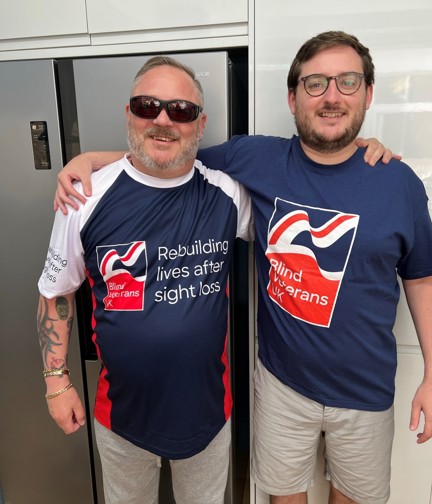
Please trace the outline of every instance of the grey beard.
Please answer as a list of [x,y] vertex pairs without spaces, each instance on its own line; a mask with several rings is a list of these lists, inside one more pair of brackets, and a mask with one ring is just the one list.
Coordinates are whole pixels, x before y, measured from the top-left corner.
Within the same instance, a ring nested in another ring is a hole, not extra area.
[[163,162],[159,162],[150,157],[145,151],[142,139],[150,134],[152,135],[175,138],[170,130],[165,130],[162,128],[153,128],[140,137],[131,129],[128,129],[127,139],[130,153],[144,166],[148,169],[153,171],[162,170],[172,170],[180,168],[195,160],[199,145],[199,134],[187,143],[185,147],[177,157],[169,161]]

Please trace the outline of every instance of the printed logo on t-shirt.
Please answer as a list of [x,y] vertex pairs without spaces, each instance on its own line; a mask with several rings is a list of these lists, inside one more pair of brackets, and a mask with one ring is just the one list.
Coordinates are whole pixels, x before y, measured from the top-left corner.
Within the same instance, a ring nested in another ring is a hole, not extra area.
[[147,266],[146,241],[138,241],[125,244],[99,246],[96,248],[99,270],[105,282],[107,289],[107,294],[104,300],[105,310],[126,311],[139,311],[144,309],[144,299],[145,283],[147,275]]
[[269,224],[268,241],[266,255],[270,263],[269,280],[267,291],[270,298],[284,310],[294,317],[314,325],[329,327],[346,266],[351,251],[359,221],[359,216],[335,211],[301,205],[277,198],[275,202],[275,209]]

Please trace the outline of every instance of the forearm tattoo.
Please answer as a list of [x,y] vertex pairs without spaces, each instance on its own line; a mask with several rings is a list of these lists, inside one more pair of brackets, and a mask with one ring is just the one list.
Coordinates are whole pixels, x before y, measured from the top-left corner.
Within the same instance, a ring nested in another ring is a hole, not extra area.
[[55,306],[58,318],[51,318],[48,314],[48,304],[45,299],[41,299],[39,306],[37,317],[37,326],[39,342],[45,368],[50,369],[61,369],[66,367],[67,355],[60,355],[64,352],[58,352],[64,344],[60,341],[60,337],[56,329],[56,323],[66,321],[66,325],[68,333],[67,338],[70,339],[73,317],[69,316],[70,308],[67,298],[61,297],[57,297]]
[[66,320],[68,316],[69,312],[69,306],[67,301],[65,297],[60,297],[56,299],[56,309],[57,313],[59,316],[60,320]]

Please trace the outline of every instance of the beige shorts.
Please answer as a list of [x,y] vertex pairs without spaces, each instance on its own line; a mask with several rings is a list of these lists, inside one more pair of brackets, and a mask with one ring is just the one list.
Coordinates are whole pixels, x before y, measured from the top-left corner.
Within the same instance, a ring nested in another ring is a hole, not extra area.
[[255,376],[254,434],[252,454],[252,476],[256,483],[262,490],[271,495],[284,496],[305,492],[313,485],[318,445],[323,435],[325,442],[325,458],[326,478],[331,481],[334,487],[359,504],[384,504],[388,501],[390,493],[390,463],[394,429],[394,418],[393,407],[384,412],[375,412],[326,407],[299,394],[279,381],[258,361]]

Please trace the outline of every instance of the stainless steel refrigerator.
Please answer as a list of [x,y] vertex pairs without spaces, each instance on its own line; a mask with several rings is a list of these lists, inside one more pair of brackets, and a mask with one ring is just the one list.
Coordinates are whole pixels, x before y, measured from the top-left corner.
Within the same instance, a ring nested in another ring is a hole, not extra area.
[[[69,360],[73,382],[87,406],[87,426],[71,436],[64,435],[49,416],[45,402],[41,360],[36,331],[37,281],[43,266],[54,216],[52,206],[57,174],[66,161],[82,150],[127,150],[125,109],[134,75],[149,56],[136,55],[104,58],[16,61],[0,62],[0,222],[1,244],[0,401],[0,504],[57,504],[60,498],[63,504],[103,504],[100,466],[93,441],[91,414],[99,366],[90,340],[88,291],[84,285],[77,298],[77,322],[72,333]],[[231,272],[232,291],[231,314],[231,344],[232,382],[235,400],[230,472],[226,496],[226,504],[242,503],[248,466],[249,418],[247,279],[247,247],[240,242],[236,247],[235,264]],[[202,146],[223,142],[233,133],[244,133],[247,127],[247,64],[245,51],[237,49],[230,52],[211,52],[173,55],[195,69],[204,89],[206,113],[209,117]],[[164,463],[161,481],[160,504],[172,504],[168,466]]]

